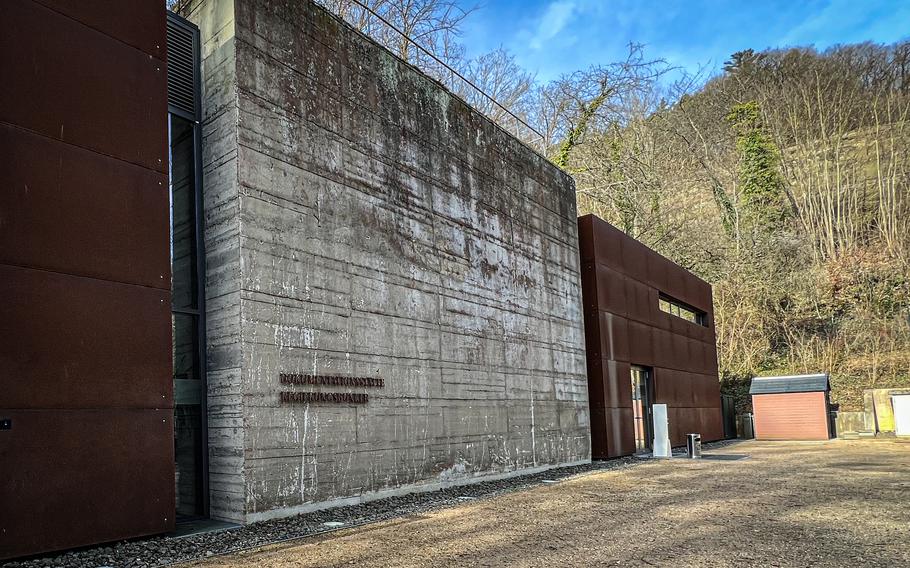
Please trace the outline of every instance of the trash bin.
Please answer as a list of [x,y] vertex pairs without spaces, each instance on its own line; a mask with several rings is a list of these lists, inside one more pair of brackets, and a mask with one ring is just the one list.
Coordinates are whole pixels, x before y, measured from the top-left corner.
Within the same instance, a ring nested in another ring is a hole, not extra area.
[[691,433],[687,435],[687,453],[689,458],[695,459],[702,458],[701,438],[699,433]]
[[754,438],[754,425],[752,413],[745,413],[738,416],[739,421],[740,439],[750,439]]

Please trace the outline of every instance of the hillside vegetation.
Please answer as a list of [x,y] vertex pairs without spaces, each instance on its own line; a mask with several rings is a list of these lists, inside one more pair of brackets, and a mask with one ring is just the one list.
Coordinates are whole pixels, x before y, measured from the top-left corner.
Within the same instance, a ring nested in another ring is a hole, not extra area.
[[820,53],[807,48],[735,53],[721,74],[695,89],[688,89],[673,102],[635,97],[625,102],[621,120],[607,120],[586,131],[565,162],[578,181],[580,210],[596,213],[713,283],[722,389],[737,395],[742,408],[751,375],[829,371],[832,377],[832,400],[844,410],[862,409],[862,389],[910,386],[910,43],[887,46],[867,44],[842,46]]

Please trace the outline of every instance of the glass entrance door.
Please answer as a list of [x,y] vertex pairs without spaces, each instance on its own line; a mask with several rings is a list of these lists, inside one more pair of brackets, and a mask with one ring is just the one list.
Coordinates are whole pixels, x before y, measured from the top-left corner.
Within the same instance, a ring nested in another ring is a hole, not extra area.
[[652,438],[651,399],[651,371],[645,367],[633,366],[631,370],[631,382],[636,454],[646,453],[650,451]]

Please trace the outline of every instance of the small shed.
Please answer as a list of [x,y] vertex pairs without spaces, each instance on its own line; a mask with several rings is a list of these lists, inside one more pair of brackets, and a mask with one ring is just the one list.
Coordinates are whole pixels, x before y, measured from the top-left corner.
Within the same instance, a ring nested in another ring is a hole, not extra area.
[[829,376],[824,374],[763,377],[753,377],[750,390],[753,406],[755,439],[767,440],[826,440],[830,438],[829,414]]

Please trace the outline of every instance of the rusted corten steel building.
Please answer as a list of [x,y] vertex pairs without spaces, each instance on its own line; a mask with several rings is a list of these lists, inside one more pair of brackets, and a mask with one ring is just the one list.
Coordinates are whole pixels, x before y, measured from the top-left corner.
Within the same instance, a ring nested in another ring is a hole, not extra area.
[[583,463],[594,457],[616,456],[647,448],[650,404],[667,402],[674,444],[690,431],[715,440],[721,432],[710,286],[598,220],[577,217],[573,179],[437,83],[308,0],[189,0],[179,15],[166,13],[163,1],[14,0],[5,4],[0,26],[0,351],[0,559],[172,531],[182,520],[246,523],[399,494]]
[[587,215],[579,218],[579,235],[582,271],[589,396],[591,411],[592,457],[607,458],[648,451],[652,440],[650,406],[659,403],[667,404],[671,444],[683,445],[687,433],[700,433],[704,442],[723,438],[711,288],[707,283],[595,216]]
[[3,2],[0,24],[0,296],[0,558],[166,531],[174,526],[173,406],[171,364],[171,268],[168,227],[168,114],[165,65],[165,14],[163,2],[85,2],[57,0]]

